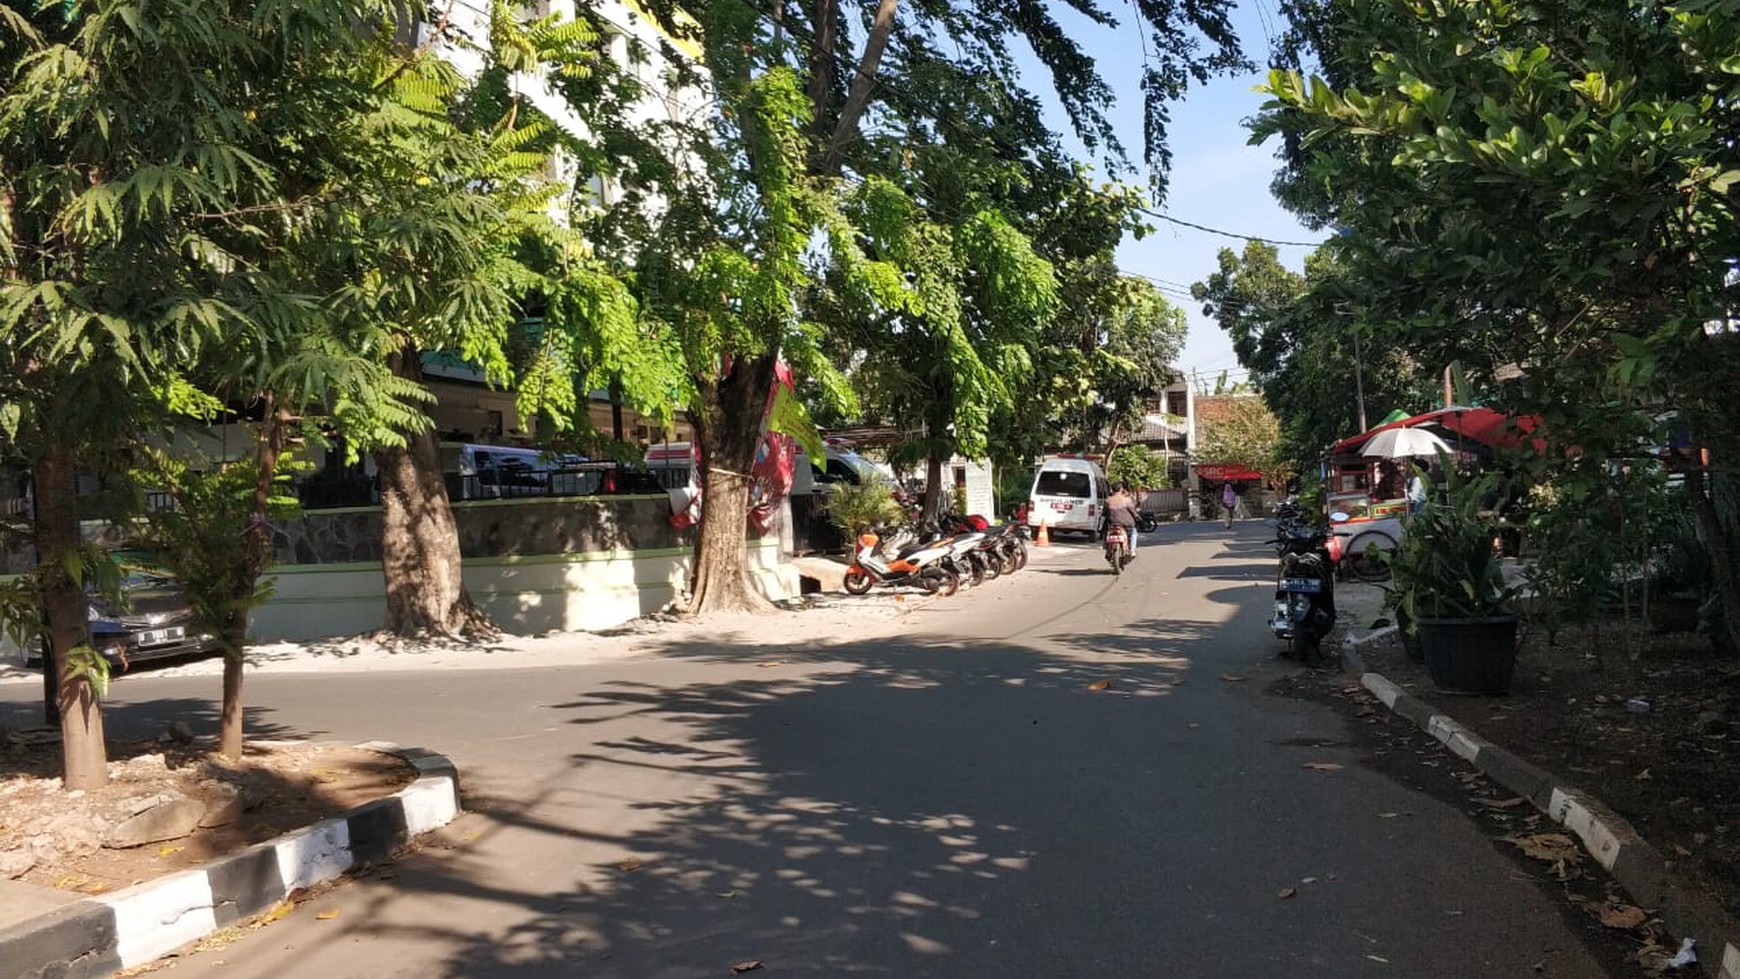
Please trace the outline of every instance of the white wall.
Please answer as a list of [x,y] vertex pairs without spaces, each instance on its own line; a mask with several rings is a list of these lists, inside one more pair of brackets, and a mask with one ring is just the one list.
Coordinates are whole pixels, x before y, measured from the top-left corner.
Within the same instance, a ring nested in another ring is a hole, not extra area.
[[[675,598],[688,575],[692,552],[687,548],[607,554],[538,556],[528,559],[469,558],[464,563],[464,578],[471,596],[503,631],[519,635],[607,628],[662,609]],[[381,566],[376,563],[279,567],[272,575],[273,596],[252,614],[249,636],[255,641],[298,641],[354,635],[381,628],[385,620],[385,594]],[[799,595],[798,574],[784,559],[777,537],[749,546],[751,583],[770,600],[781,600]]]

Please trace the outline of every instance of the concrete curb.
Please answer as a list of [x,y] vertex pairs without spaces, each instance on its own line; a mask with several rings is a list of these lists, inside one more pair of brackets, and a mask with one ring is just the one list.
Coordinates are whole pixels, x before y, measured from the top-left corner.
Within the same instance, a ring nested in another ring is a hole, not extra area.
[[411,838],[449,823],[460,813],[457,769],[445,756],[419,748],[372,741],[356,747],[401,756],[417,770],[419,778],[396,794],[200,867],[111,893],[84,899],[0,930],[0,979],[81,979],[104,976],[148,962],[217,930],[270,909],[298,889],[331,880],[361,864],[383,859]]
[[1723,935],[1733,927],[1722,910],[1708,896],[1689,894],[1675,884],[1669,863],[1624,820],[1600,802],[1507,750],[1484,739],[1378,673],[1367,671],[1358,648],[1387,637],[1396,630],[1393,626],[1362,636],[1348,636],[1341,645],[1344,664],[1360,678],[1361,685],[1392,711],[1407,718],[1487,776],[1523,798],[1574,835],[1640,906],[1655,912],[1673,934],[1694,939],[1699,962],[1712,979],[1740,979],[1740,942]]

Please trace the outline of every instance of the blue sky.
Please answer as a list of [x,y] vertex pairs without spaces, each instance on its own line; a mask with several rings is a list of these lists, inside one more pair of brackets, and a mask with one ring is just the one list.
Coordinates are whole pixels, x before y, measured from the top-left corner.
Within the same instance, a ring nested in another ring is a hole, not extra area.
[[[1242,121],[1254,115],[1265,98],[1251,89],[1267,75],[1264,69],[1247,75],[1217,79],[1174,104],[1169,143],[1174,156],[1165,213],[1182,220],[1230,232],[1288,241],[1321,241],[1323,234],[1305,229],[1273,200],[1267,189],[1275,167],[1273,143],[1251,147]],[[1177,367],[1210,375],[1239,368],[1228,339],[1185,292],[1191,283],[1205,279],[1216,267],[1216,252],[1225,246],[1239,252],[1245,242],[1154,220],[1156,231],[1143,240],[1126,239],[1117,256],[1125,271],[1157,279],[1173,303],[1187,311],[1190,335]],[[1141,145],[1142,101],[1138,83],[1144,55],[1128,0],[1100,0],[1106,9],[1122,21],[1120,30],[1111,33],[1084,22],[1079,38],[1098,61],[1101,73],[1121,99],[1111,115],[1125,145],[1133,150]],[[1233,19],[1246,55],[1261,66],[1266,59],[1269,35],[1283,29],[1272,0],[1243,0]],[[1300,271],[1309,248],[1283,245],[1279,254],[1284,265]],[[1050,77],[1041,71],[1024,79],[1028,88],[1044,98],[1050,91]],[[1061,111],[1052,112],[1052,124],[1061,131],[1069,131]],[[1060,20],[1073,25],[1068,12],[1052,4]]]

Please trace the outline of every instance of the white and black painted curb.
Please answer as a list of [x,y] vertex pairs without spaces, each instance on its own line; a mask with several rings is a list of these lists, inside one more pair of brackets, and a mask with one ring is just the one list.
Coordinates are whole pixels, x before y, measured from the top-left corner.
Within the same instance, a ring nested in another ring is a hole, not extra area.
[[333,879],[362,864],[386,859],[412,838],[450,823],[460,813],[457,769],[445,756],[421,749],[373,741],[356,747],[397,755],[416,768],[419,778],[393,795],[197,868],[111,893],[91,897],[6,928],[0,934],[0,979],[81,979],[104,976],[148,962],[211,933],[274,907],[297,890]]
[[1393,626],[1359,637],[1350,637],[1343,642],[1343,663],[1360,677],[1361,684],[1394,713],[1405,717],[1490,778],[1530,802],[1580,840],[1587,851],[1617,880],[1639,906],[1653,910],[1673,934],[1694,939],[1699,962],[1713,979],[1740,979],[1740,938],[1725,913],[1710,895],[1690,893],[1675,883],[1669,863],[1624,820],[1598,800],[1482,737],[1404,690],[1379,673],[1367,671],[1358,647],[1386,638],[1396,630]]

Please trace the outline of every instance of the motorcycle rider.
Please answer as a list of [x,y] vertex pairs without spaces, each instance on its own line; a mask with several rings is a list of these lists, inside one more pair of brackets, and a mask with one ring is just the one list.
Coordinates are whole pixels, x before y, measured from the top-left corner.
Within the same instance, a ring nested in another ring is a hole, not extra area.
[[1138,542],[1137,518],[1138,502],[1127,483],[1121,483],[1116,486],[1113,494],[1106,499],[1105,510],[1107,523],[1114,523],[1124,528],[1128,538],[1130,551],[1133,559]]

